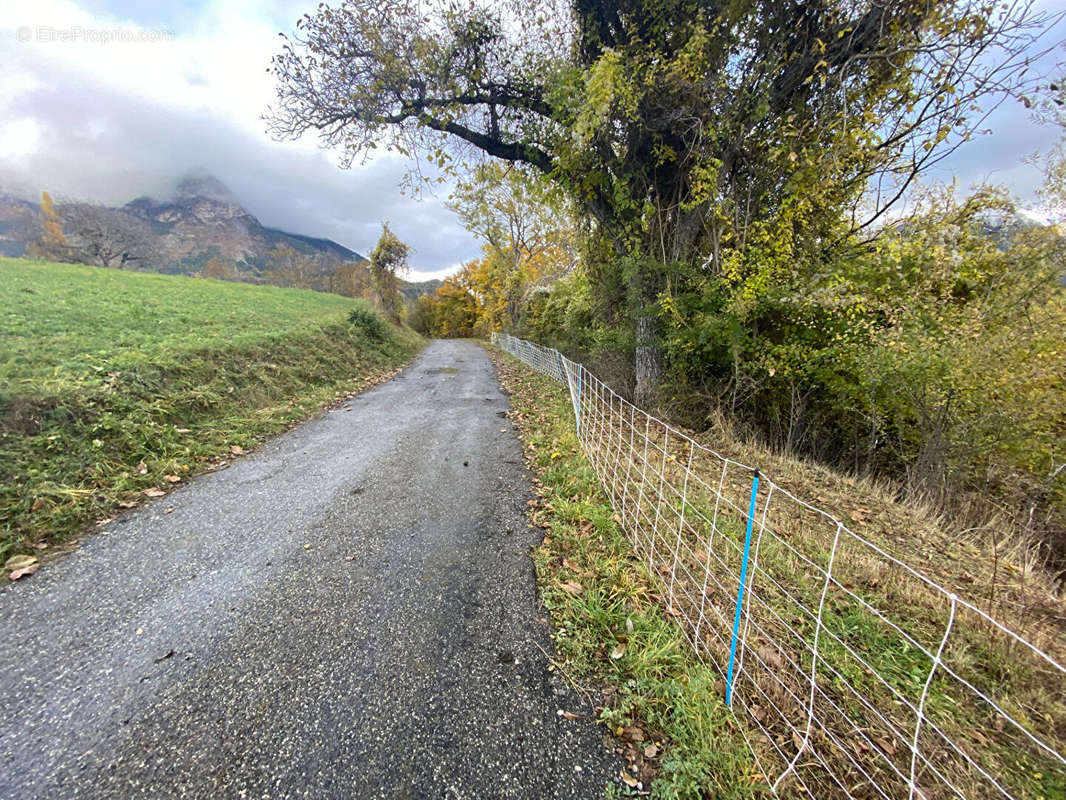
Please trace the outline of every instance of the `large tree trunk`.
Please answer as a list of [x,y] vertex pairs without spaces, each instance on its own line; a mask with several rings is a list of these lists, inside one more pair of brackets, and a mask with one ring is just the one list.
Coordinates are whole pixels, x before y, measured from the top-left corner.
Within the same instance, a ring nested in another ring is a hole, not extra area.
[[653,309],[645,308],[637,319],[636,330],[635,369],[636,384],[634,401],[637,406],[646,410],[653,410],[658,400],[662,368],[662,361],[660,345],[658,339],[658,326]]

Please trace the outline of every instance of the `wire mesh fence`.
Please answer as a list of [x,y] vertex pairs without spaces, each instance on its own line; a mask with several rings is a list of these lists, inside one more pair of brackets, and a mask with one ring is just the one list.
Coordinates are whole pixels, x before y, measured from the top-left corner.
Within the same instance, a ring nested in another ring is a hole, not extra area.
[[1066,797],[1066,670],[1058,660],[974,605],[749,465],[726,458],[624,400],[582,366],[554,350],[503,334],[492,334],[494,344],[568,387],[580,441],[638,556],[658,583],[668,612],[680,622],[698,657],[718,671],[725,700],[744,721],[741,726],[763,781],[777,796],[920,799]]

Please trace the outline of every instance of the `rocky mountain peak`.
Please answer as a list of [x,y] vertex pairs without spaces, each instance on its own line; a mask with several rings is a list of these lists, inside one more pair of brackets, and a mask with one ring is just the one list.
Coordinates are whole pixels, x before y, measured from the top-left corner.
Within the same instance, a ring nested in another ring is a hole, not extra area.
[[180,180],[175,191],[174,200],[178,202],[186,200],[204,199],[230,205],[239,205],[238,200],[229,188],[214,176],[205,174],[199,175],[189,175]]

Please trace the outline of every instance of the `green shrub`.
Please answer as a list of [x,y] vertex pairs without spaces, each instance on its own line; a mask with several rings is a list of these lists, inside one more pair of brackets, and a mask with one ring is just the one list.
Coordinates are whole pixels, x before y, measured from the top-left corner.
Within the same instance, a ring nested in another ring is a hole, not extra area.
[[358,306],[350,311],[347,322],[369,339],[375,341],[384,341],[388,336],[388,332],[384,322],[374,311],[364,306]]

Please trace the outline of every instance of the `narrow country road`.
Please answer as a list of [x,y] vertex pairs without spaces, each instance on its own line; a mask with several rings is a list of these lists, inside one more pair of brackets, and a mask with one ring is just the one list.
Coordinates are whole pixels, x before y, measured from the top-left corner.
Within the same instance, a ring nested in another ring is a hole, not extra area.
[[537,604],[529,548],[538,540],[523,516],[529,489],[519,441],[504,413],[509,405],[486,354],[472,342],[436,341],[399,377],[268,443],[259,452],[116,521],[64,559],[0,591],[0,797],[5,798],[598,798],[619,768],[592,719],[567,720],[558,710],[591,713],[547,668],[549,628]]

